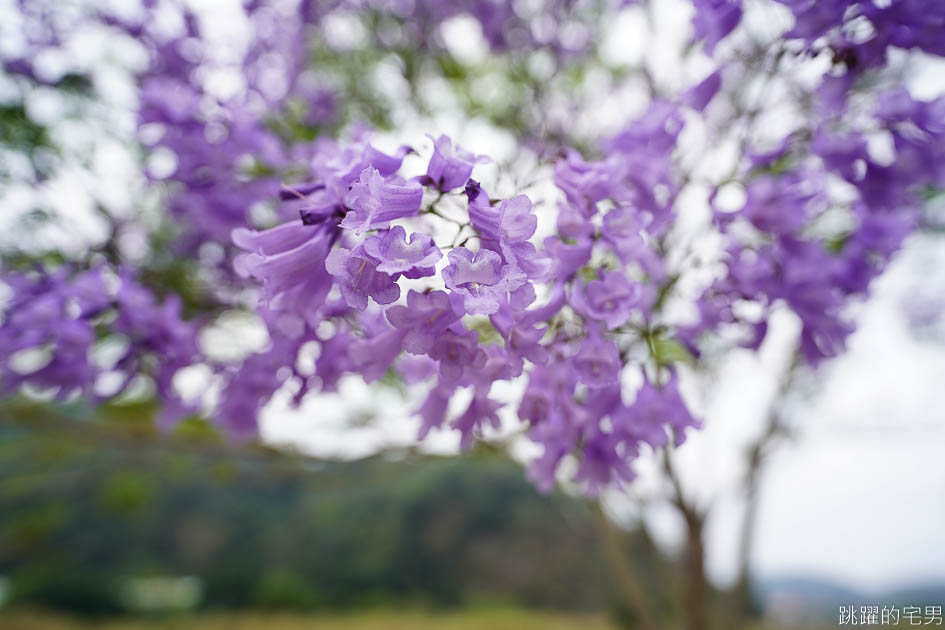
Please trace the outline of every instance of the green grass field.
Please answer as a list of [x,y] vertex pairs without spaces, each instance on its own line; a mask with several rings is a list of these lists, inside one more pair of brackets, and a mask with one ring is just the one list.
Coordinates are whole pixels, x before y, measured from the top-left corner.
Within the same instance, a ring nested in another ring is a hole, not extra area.
[[480,610],[445,613],[401,611],[374,611],[361,613],[310,615],[276,613],[268,614],[259,612],[207,614],[192,616],[179,616],[161,619],[126,619],[81,621],[71,617],[45,612],[22,610],[0,611],[0,627],[4,630],[122,630],[337,630],[345,629],[378,630],[617,630],[605,615],[546,612],[501,609],[497,610]]

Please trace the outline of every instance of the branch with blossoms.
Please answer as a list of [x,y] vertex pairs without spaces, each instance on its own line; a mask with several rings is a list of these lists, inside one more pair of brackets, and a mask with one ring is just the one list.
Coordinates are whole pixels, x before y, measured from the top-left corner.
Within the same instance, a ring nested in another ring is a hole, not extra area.
[[[4,306],[0,345],[8,359],[0,375],[4,393],[32,386],[96,400],[122,395],[143,380],[165,404],[167,419],[206,412],[234,435],[254,435],[260,410],[291,380],[296,404],[310,393],[334,391],[345,373],[375,384],[392,375],[421,392],[419,436],[450,426],[467,448],[513,412],[543,453],[530,469],[540,488],[551,489],[566,458],[576,460],[575,479],[589,492],[630,481],[640,450],[679,442],[698,424],[679,388],[688,364],[703,364],[712,348],[761,347],[774,312],[789,309],[802,322],[798,349],[809,367],[841,353],[854,324],[848,313],[921,222],[928,191],[945,187],[944,101],[915,99],[893,75],[887,60],[891,49],[945,55],[935,34],[945,19],[940,3],[909,0],[881,7],[867,2],[771,2],[792,13],[795,26],[775,36],[776,47],[742,55],[737,40],[751,9],[737,0],[694,1],[687,55],[709,60],[710,72],[669,90],[647,66],[638,71],[653,97],[631,122],[589,144],[558,120],[549,133],[534,111],[507,124],[524,146],[543,140],[534,160],[549,181],[503,195],[479,174],[489,158],[472,154],[436,132],[429,152],[412,137],[391,154],[375,148],[367,131],[349,131],[351,141],[335,140],[350,111],[373,111],[377,94],[364,94],[364,81],[334,83],[307,60],[343,59],[319,24],[351,18],[375,25],[369,42],[379,65],[398,59],[415,101],[429,96],[419,87],[428,74],[463,75],[447,55],[434,64],[427,55],[449,50],[440,28],[456,16],[473,17],[496,59],[548,52],[555,71],[544,83],[529,75],[524,93],[540,99],[566,91],[568,69],[594,67],[594,31],[616,8],[599,2],[572,21],[569,3],[548,2],[546,21],[499,2],[419,3],[405,16],[380,3],[301,3],[291,15],[258,1],[244,7],[255,34],[235,64],[212,59],[197,15],[181,2],[146,3],[139,19],[95,13],[97,20],[145,45],[149,64],[136,76],[138,133],[147,154],[173,156],[170,174],[149,173],[147,187],[165,192],[163,220],[177,236],[150,253],[189,261],[212,301],[180,310],[176,293],[148,280],[147,256],[126,264],[118,246],[63,265],[17,265],[3,276],[13,295]],[[258,289],[257,311],[269,333],[269,347],[236,364],[200,356],[198,334],[220,310],[241,308],[250,290]],[[223,388],[213,410],[184,405],[173,388],[174,374],[189,365],[209,365]],[[234,69],[246,82],[238,96],[220,97],[202,76]],[[50,83],[26,54],[4,62],[7,72],[33,84]],[[733,139],[735,158],[708,177],[702,164]],[[90,360],[97,346],[122,339],[129,345],[105,366]],[[170,6],[178,12],[179,33],[163,34],[154,15]],[[49,36],[29,44],[38,49],[58,46],[69,26],[54,20]],[[419,54],[390,25],[407,27],[426,43]],[[495,393],[502,382],[521,383],[522,394],[511,401]],[[793,115],[795,122],[761,128],[770,110]],[[312,371],[296,359],[309,346],[319,352]],[[761,96],[745,97],[742,85],[761,78]],[[692,129],[707,134],[701,151],[685,138]],[[471,399],[457,415],[449,412],[461,391]],[[688,208],[692,195],[701,195],[704,208]],[[563,110],[588,109],[576,101]]]

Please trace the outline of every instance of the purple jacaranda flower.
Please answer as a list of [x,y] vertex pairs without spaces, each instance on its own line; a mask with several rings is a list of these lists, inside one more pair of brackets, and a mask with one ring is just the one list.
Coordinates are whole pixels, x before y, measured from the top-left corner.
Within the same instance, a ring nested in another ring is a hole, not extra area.
[[[537,229],[537,218],[533,212],[531,200],[526,195],[520,195],[510,200],[505,200],[499,205],[498,242],[499,250],[506,262],[522,270],[531,278],[543,278],[549,268],[552,262],[540,256],[533,244],[528,241]],[[482,244],[487,247],[485,239]]]
[[222,393],[219,406],[215,415],[230,434],[238,437],[250,437],[257,433],[257,418],[261,409],[291,376],[291,371],[280,369],[286,366],[287,357],[294,357],[297,353],[301,341],[284,336],[274,335],[270,349],[249,356],[229,379]]
[[787,34],[792,37],[803,39],[810,44],[833,28],[842,24],[846,10],[857,0],[830,0],[819,2],[812,2],[808,0],[777,0],[789,7],[794,14],[795,24]]
[[442,252],[434,243],[432,238],[426,234],[412,233],[408,243],[404,227],[395,226],[389,230],[366,239],[363,244],[365,251],[379,262],[377,269],[382,272],[393,274],[401,273],[408,278],[417,278],[435,275],[434,265],[442,256]]
[[469,200],[468,210],[471,224],[479,233],[482,247],[499,253],[502,257],[503,262],[521,270],[528,278],[544,280],[552,264],[550,259],[539,254],[536,248],[528,240],[534,233],[537,228],[537,218],[532,212],[530,199],[524,195],[493,205],[476,180],[469,180],[466,186],[466,194]]
[[[3,275],[2,282],[14,291],[4,306],[0,334],[0,390],[9,391],[26,384],[49,390],[60,398],[79,393],[94,401],[122,394],[136,377],[147,375],[161,400],[172,401],[177,397],[172,385],[173,376],[179,369],[199,361],[194,325],[181,319],[179,298],[172,296],[161,302],[151,290],[136,282],[129,270],[120,271],[101,266],[77,273],[70,267],[64,266],[52,272],[40,270],[27,274],[15,273]],[[107,339],[119,334],[127,340],[124,350],[107,365],[101,365],[91,360],[93,345],[103,336]],[[97,390],[98,377],[106,373],[118,377],[105,394]],[[31,365],[17,360],[25,350],[38,352]]]
[[359,338],[351,343],[348,353],[354,367],[363,377],[366,383],[370,383],[379,380],[383,377],[403,348],[404,339],[408,331],[388,326],[380,317],[371,327],[369,336]]
[[430,349],[429,356],[439,361],[439,369],[441,377],[449,381],[455,381],[461,377],[466,368],[479,369],[485,364],[486,356],[478,346],[478,336],[474,331],[456,332],[450,329],[438,335]]
[[[652,101],[640,116],[631,122],[608,142],[607,146],[623,154],[621,157],[625,162],[628,158],[640,156],[641,151],[647,153],[652,166],[662,166],[661,162],[674,147],[679,134],[684,126],[684,120],[678,106],[664,99],[657,99]],[[633,160],[633,170],[624,169],[627,175],[639,179],[640,173],[633,172],[640,167],[646,171],[647,162],[643,160]]]
[[[3,307],[0,328],[0,391],[7,394],[26,383],[42,388],[56,391],[57,397],[63,398],[76,392],[88,392],[94,383],[98,372],[90,360],[89,353],[95,340],[95,332],[91,321],[78,309],[71,309],[72,293],[68,268],[62,268],[56,272],[32,274],[12,273],[3,275],[2,282],[12,289],[12,295]],[[18,365],[17,359],[22,351],[43,350],[47,353],[47,362],[36,365]]]
[[752,180],[747,189],[747,198],[739,214],[760,230],[774,234],[792,235],[804,227],[813,213],[817,204],[826,201],[819,185],[822,178],[815,172],[790,173],[780,176],[771,176],[765,175]]
[[471,180],[465,191],[470,198],[470,216],[472,224],[482,236],[483,240],[500,244],[511,244],[527,241],[537,229],[537,218],[532,211],[532,201],[525,195],[520,195],[510,200],[504,200],[495,207],[489,205],[487,196],[482,192],[477,182]]
[[459,247],[450,251],[448,255],[449,265],[443,271],[443,277],[447,288],[463,296],[465,309],[470,314],[490,314],[497,311],[503,294],[515,289],[525,283],[525,274],[509,265],[503,264],[501,256],[494,251],[483,249],[474,252],[464,247]]
[[849,74],[842,75],[825,75],[816,91],[816,113],[819,118],[824,119],[843,115],[846,109],[848,93],[853,83],[853,76]]
[[678,390],[678,377],[673,371],[669,380],[661,386],[656,385],[647,377],[637,393],[634,402],[624,411],[614,418],[615,427],[627,432],[656,447],[662,446],[666,441],[665,427],[671,428],[676,446],[684,441],[686,428],[697,428],[702,425],[693,418]]
[[610,210],[604,215],[601,233],[604,239],[611,245],[623,263],[641,260],[647,256],[649,251],[643,236],[644,224],[641,216],[630,206],[620,206]]
[[438,370],[438,365],[436,361],[424,355],[401,355],[395,363],[395,369],[406,384],[410,385],[422,382],[437,374]]
[[234,258],[234,267],[241,277],[252,277],[262,282],[264,303],[270,308],[280,311],[291,312],[310,322],[318,321],[317,315],[331,287],[332,279],[325,269],[325,261],[338,230],[326,224],[315,226],[307,226],[294,221],[260,232],[244,229],[235,230],[232,237],[235,244],[248,252]]
[[582,382],[591,387],[603,387],[614,384],[618,381],[622,365],[619,350],[614,342],[602,339],[599,333],[593,329],[580,345],[577,353],[572,360],[574,367]]
[[592,216],[596,211],[597,202],[612,196],[615,182],[620,181],[623,170],[617,159],[611,159],[601,162],[588,162],[575,149],[567,149],[564,158],[555,163],[554,174],[555,184],[564,192],[569,202],[586,217]]
[[712,55],[717,44],[735,29],[741,21],[742,13],[741,0],[693,0],[695,11],[693,19],[693,25],[697,39],[703,41],[707,54]]
[[483,365],[475,370],[466,373],[466,382],[486,391],[493,383],[500,381],[509,381],[521,375],[523,370],[523,363],[508,351],[507,346],[500,344],[491,344],[481,347],[485,357]]
[[416,413],[421,418],[421,425],[418,432],[418,439],[423,439],[428,435],[429,431],[435,428],[440,428],[445,420],[450,399],[453,393],[453,388],[449,385],[441,382],[431,389],[426,399]]
[[409,352],[415,354],[424,354],[429,352],[437,336],[458,320],[462,310],[462,297],[442,291],[423,293],[412,290],[407,294],[407,305],[395,305],[388,308],[386,312],[387,318],[393,326],[407,331],[403,347]]
[[776,163],[786,158],[791,148],[791,136],[786,136],[769,148],[763,150],[757,149],[751,149],[747,151],[747,157],[752,169],[757,170],[769,169]]
[[367,307],[368,297],[372,298],[379,304],[389,304],[396,301],[400,295],[400,288],[397,284],[395,276],[377,270],[378,261],[367,253],[362,244],[351,250],[344,248],[337,248],[331,251],[325,260],[325,268],[335,279],[347,304],[362,311]]
[[346,205],[350,208],[341,223],[341,227],[354,230],[358,235],[367,230],[387,227],[390,221],[415,215],[420,208],[422,200],[422,190],[419,185],[395,179],[385,180],[375,168],[369,167],[361,172],[359,180],[353,184],[345,200]]
[[369,142],[370,134],[366,129],[356,133],[355,141],[351,144],[343,145],[332,139],[323,138],[316,141],[314,154],[311,159],[312,169],[319,181],[327,182],[336,181],[348,187],[360,178],[365,169],[372,169],[377,171],[381,177],[388,177],[393,175],[399,170],[405,156],[413,151],[411,147],[401,145],[393,155],[386,154],[373,147]]
[[526,358],[536,364],[544,364],[549,356],[540,342],[546,331],[546,327],[536,327],[534,323],[541,320],[535,318],[535,314],[526,311],[527,307],[536,300],[534,285],[528,283],[510,293],[508,300],[503,300],[498,311],[489,319],[505,340],[508,359],[517,363],[516,371],[521,371],[521,358]]
[[827,168],[837,173],[850,182],[860,181],[866,174],[866,165],[870,161],[866,141],[859,133],[842,134],[832,133],[822,127],[818,127],[814,134],[811,146],[812,151],[820,156]]
[[76,317],[93,317],[98,314],[109,305],[111,298],[110,292],[102,269],[95,268],[78,274],[70,280],[68,292],[71,304],[78,309]]
[[[552,370],[536,368],[530,372],[527,386],[520,401],[517,413],[522,420],[527,420],[533,424],[542,422],[549,418],[556,405],[556,393],[562,391],[553,377]],[[562,392],[568,395],[571,392]]]
[[572,295],[572,303],[575,309],[583,315],[592,319],[604,322],[608,328],[616,328],[627,321],[633,308],[639,304],[641,293],[641,288],[639,284],[630,282],[623,272],[617,271],[604,272],[602,279],[592,280],[581,288],[576,288]]
[[593,248],[593,241],[588,238],[582,238],[576,239],[571,243],[554,236],[547,237],[543,244],[545,252],[549,255],[552,261],[552,267],[549,273],[552,278],[559,282],[564,282],[573,277],[576,272],[590,261]]
[[354,366],[348,351],[355,339],[353,335],[347,330],[340,330],[331,336],[320,340],[321,350],[315,366],[315,372],[321,382],[321,390],[325,392],[333,392],[337,391],[339,380],[344,373],[353,371]]
[[593,223],[587,219],[581,211],[571,203],[563,202],[559,204],[556,224],[557,230],[561,237],[571,239],[576,239],[590,237],[594,232],[595,228]]
[[533,426],[528,434],[530,439],[545,448],[542,456],[532,462],[529,468],[529,476],[542,492],[548,492],[555,485],[557,468],[563,457],[574,450],[581,437],[578,418],[585,415],[579,405],[569,398],[559,398],[547,418]]
[[158,75],[144,80],[140,89],[140,109],[139,114],[143,119],[153,123],[162,123],[177,125],[190,121],[197,115],[200,105],[201,93],[193,86],[173,78]]
[[685,92],[682,97],[682,101],[691,108],[699,112],[703,112],[718,92],[722,84],[721,70],[717,70]]
[[499,234],[501,219],[499,204],[493,203],[478,181],[469,178],[464,190],[468,201],[468,213],[471,224],[485,241],[493,244],[492,249],[498,249]]
[[496,412],[505,404],[490,398],[477,390],[464,413],[451,422],[451,427],[459,431],[461,435],[460,447],[465,450],[471,446],[475,437],[474,433],[486,423],[496,429],[502,425]]
[[442,135],[434,141],[434,151],[429,163],[424,181],[436,186],[440,191],[449,191],[464,186],[469,178],[475,165],[489,161],[488,157],[475,155],[457,146],[453,146],[451,139],[447,135]]
[[583,433],[582,448],[574,481],[582,484],[586,493],[592,496],[598,495],[603,487],[614,483],[619,487],[621,483],[631,481],[635,475],[629,463],[637,454],[632,445],[629,445],[613,433],[602,430],[596,423]]

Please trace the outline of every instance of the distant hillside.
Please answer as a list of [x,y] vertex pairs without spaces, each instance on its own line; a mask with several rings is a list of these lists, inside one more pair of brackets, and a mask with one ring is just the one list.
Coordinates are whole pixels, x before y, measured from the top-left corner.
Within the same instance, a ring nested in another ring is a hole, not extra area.
[[756,585],[756,593],[767,616],[785,622],[803,622],[836,623],[840,606],[859,605],[895,606],[901,609],[905,606],[917,606],[921,607],[945,604],[945,582],[938,584],[920,584],[883,593],[863,593],[831,581],[807,576],[787,576],[762,580]]
[[[520,467],[500,453],[483,450],[464,457],[443,458],[404,453],[352,462],[320,461],[254,447],[234,451],[209,440],[166,438],[132,432],[103,432],[99,425],[0,423],[0,575],[14,576],[15,595],[69,608],[108,606],[116,583],[128,576],[194,575],[204,580],[204,606],[313,608],[379,604],[420,603],[448,606],[481,601],[581,609],[606,607],[611,583],[587,505],[559,494],[541,496],[525,479]],[[637,560],[657,562],[644,545],[635,545]]]

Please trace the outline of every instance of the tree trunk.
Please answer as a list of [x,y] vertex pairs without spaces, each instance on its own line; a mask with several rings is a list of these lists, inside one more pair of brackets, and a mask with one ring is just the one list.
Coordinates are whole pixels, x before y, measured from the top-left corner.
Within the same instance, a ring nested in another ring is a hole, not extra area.
[[705,573],[704,558],[704,517],[687,507],[681,505],[687,528],[687,541],[683,566],[685,574],[684,609],[685,613],[687,630],[708,630],[709,626],[708,613],[708,584]]
[[643,588],[639,580],[628,549],[624,543],[623,534],[607,516],[598,502],[592,508],[599,535],[602,542],[611,573],[616,581],[622,603],[630,609],[636,617],[638,622],[636,627],[640,630],[659,630],[657,624]]

